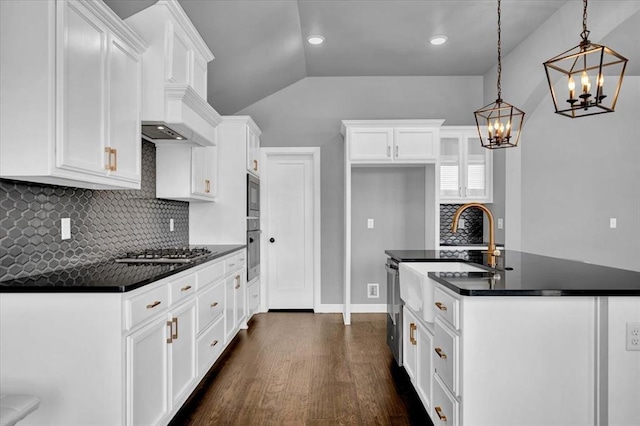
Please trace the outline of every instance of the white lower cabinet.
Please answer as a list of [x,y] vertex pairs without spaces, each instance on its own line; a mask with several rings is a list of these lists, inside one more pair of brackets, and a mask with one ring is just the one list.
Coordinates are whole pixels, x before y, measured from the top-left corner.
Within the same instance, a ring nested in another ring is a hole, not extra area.
[[191,385],[196,377],[196,301],[192,299],[179,308],[173,311],[170,316],[172,334],[170,343],[168,343],[170,376],[171,380],[170,385],[173,408],[186,399],[191,389]]
[[246,302],[247,310],[247,321],[256,313],[260,310],[260,279],[256,278],[249,283],[247,287],[247,304]]
[[225,314],[226,323],[225,330],[226,342],[228,342],[236,333],[245,319],[245,293],[246,281],[243,275],[239,270],[235,275],[228,277],[225,282],[226,291]]
[[432,325],[428,326],[427,323],[418,320],[416,315],[405,305],[404,310],[403,336],[405,336],[403,343],[403,361],[404,367],[429,415],[431,415],[433,365],[432,361],[433,341]]

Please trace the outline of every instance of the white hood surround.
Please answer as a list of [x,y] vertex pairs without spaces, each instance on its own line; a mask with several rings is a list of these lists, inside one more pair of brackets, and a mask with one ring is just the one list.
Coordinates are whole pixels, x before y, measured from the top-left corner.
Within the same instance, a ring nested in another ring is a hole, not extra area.
[[124,21],[150,45],[143,57],[143,91],[142,116],[143,138],[158,144],[176,144],[198,146],[210,146],[215,145],[217,125],[222,121],[221,117],[206,100],[207,86],[207,63],[215,58],[178,2],[174,0],[160,0],[155,4],[128,18]]

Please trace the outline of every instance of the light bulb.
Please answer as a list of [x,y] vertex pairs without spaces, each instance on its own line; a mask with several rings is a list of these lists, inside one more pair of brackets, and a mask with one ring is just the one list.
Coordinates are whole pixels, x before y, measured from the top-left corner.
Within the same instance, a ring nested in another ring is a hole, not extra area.
[[585,94],[589,93],[591,86],[590,80],[586,72],[587,71],[583,71],[581,77],[581,81],[583,92]]
[[569,96],[570,99],[574,99],[575,95],[575,81],[572,75],[570,75],[569,78],[568,82]]

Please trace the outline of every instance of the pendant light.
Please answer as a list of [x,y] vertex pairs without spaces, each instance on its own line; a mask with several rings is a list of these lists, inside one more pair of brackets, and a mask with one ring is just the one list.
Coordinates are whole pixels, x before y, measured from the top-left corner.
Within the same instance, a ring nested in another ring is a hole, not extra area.
[[[572,118],[604,113],[613,112],[616,104],[626,66],[628,60],[608,47],[592,43],[588,39],[590,33],[587,29],[587,0],[583,0],[583,30],[580,35],[582,39],[579,45],[558,55],[544,63],[546,74],[556,113]],[[605,76],[607,81],[607,88],[616,88],[611,90],[605,90]]]
[[495,102],[484,107],[478,110],[474,113],[480,139],[483,147],[490,149],[517,147],[520,136],[520,131],[522,127],[525,113],[518,108],[508,103],[503,101],[501,91],[501,76],[502,72],[501,55],[501,0],[498,0],[497,14],[498,18],[498,40],[497,44],[498,50],[497,81],[497,98]]

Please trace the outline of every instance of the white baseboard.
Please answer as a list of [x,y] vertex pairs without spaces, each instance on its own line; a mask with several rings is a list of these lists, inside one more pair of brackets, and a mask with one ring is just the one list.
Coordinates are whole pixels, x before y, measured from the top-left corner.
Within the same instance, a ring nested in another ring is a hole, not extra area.
[[[351,304],[351,313],[387,313],[387,304]],[[318,308],[314,309],[315,313],[343,313],[344,308],[344,304],[321,304]]]

